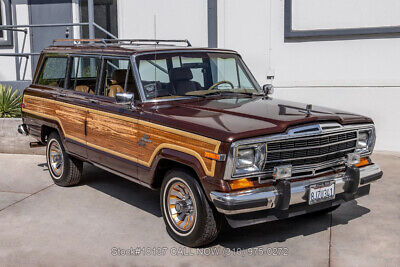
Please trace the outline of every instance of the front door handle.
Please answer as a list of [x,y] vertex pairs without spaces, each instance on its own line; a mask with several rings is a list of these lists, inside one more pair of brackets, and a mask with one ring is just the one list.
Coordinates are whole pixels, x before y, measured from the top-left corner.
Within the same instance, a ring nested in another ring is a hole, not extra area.
[[99,102],[99,101],[94,99],[90,99],[88,100],[92,103],[98,104]]
[[61,93],[57,96],[62,97],[66,97],[68,95],[65,93]]

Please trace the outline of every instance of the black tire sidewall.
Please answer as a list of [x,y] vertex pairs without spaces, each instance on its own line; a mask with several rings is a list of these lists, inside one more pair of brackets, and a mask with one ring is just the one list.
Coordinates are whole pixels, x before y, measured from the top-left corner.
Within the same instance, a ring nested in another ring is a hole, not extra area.
[[[49,136],[47,141],[46,154],[46,158],[50,175],[55,184],[64,186],[68,184],[69,175],[68,170],[69,172],[69,159],[68,155],[65,150],[59,134],[55,132],[52,132]],[[61,176],[57,177],[53,172],[50,165],[49,152],[49,147],[53,140],[56,140],[60,146],[63,156],[63,172]]]
[[[160,197],[160,202],[161,210],[163,217],[165,223],[169,234],[173,239],[182,244],[190,247],[198,245],[198,241],[202,238],[207,222],[207,207],[204,206],[209,204],[199,184],[196,179],[185,171],[181,170],[172,170],[166,174],[161,188]],[[196,221],[190,233],[186,235],[180,235],[176,232],[181,232],[174,225],[168,213],[167,207],[166,194],[168,190],[172,184],[168,184],[170,180],[175,179],[173,178],[178,178],[186,183],[189,187],[192,192],[194,199],[196,207],[197,212],[196,217]],[[172,229],[173,227],[175,231]]]

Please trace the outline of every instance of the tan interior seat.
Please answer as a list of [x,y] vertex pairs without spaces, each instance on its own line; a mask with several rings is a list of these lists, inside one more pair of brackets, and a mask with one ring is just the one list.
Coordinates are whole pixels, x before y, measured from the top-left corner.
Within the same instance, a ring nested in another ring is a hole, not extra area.
[[89,89],[89,86],[85,85],[80,85],[75,87],[75,91],[87,93],[92,94],[94,94],[94,91]]
[[112,85],[109,87],[109,91],[108,96],[111,97],[115,98],[116,94],[119,93],[123,93],[124,91],[123,87],[122,86],[117,84],[118,85]]
[[110,85],[109,88],[108,96],[111,97],[115,98],[116,94],[119,93],[123,93],[124,91],[123,85],[125,84],[126,72],[128,72],[124,69],[118,69],[114,71],[112,75],[113,85]]
[[56,82],[52,82],[47,85],[52,86],[58,87],[60,85]]

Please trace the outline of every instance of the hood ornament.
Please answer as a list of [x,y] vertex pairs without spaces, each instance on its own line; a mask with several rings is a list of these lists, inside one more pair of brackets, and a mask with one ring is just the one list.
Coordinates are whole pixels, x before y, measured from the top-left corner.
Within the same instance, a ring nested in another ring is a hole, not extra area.
[[306,112],[307,116],[310,116],[311,114],[312,108],[312,104],[307,104],[306,107]]
[[312,113],[312,104],[307,104],[305,110],[301,109],[299,109],[299,112],[304,113],[307,115],[305,116],[310,116]]

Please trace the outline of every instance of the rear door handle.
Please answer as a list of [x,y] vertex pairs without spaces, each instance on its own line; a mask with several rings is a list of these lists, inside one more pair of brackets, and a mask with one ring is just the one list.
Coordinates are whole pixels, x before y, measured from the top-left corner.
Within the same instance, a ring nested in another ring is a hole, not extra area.
[[90,99],[88,100],[92,103],[96,103],[95,104],[99,103],[99,101],[94,99]]
[[68,95],[65,93],[61,93],[57,96],[62,97],[66,97]]

